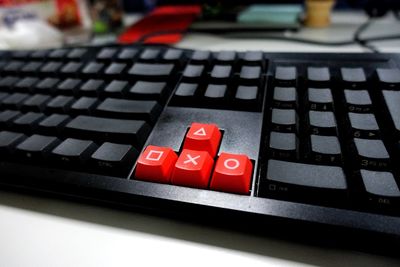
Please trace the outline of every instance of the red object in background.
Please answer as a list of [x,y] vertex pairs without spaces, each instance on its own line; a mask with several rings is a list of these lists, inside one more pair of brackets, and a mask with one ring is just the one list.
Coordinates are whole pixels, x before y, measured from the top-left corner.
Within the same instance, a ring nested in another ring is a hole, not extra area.
[[[118,42],[124,44],[142,41],[145,43],[169,44],[173,44],[181,40],[183,36],[182,32],[186,31],[192,23],[201,12],[201,6],[195,5],[188,6],[184,5],[182,6],[164,6],[156,8],[156,9],[139,21],[130,27],[123,33],[119,37]],[[159,33],[167,33],[165,34],[157,34]],[[156,34],[153,36],[150,34]]]

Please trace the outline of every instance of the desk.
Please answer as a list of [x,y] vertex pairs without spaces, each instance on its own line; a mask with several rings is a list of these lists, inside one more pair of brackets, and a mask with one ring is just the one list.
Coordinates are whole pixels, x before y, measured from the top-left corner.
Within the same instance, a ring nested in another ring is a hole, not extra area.
[[[307,265],[332,266],[338,265],[351,266],[400,266],[400,260],[347,250],[319,248],[265,237],[258,237],[169,219],[85,204],[65,201],[57,199],[32,196],[0,191],[0,266],[141,266],[146,265],[163,266],[168,263],[178,266],[295,266]],[[363,49],[355,45],[339,48],[310,46],[301,44],[264,40],[225,39],[209,35],[191,34],[176,46],[188,48],[218,50],[223,49],[246,50],[251,49],[269,51],[328,52],[363,52]],[[318,39],[350,38],[353,30],[366,18],[361,14],[335,14],[333,27],[328,29],[314,30],[306,29],[296,34],[300,36]],[[386,31],[400,31],[400,27],[395,27],[394,20],[389,18],[381,23],[373,26],[368,34],[378,33],[384,35]],[[400,41],[378,44],[380,49],[387,52],[400,52]]]

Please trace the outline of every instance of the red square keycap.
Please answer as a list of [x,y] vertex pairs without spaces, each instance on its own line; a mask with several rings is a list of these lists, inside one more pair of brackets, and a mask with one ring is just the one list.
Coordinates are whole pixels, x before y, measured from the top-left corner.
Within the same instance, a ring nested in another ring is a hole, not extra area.
[[211,181],[210,188],[214,190],[232,193],[243,194],[249,194],[250,185],[253,166],[249,158],[245,155],[233,154],[225,153],[221,153],[217,161]]
[[171,181],[172,184],[191,187],[198,188],[207,188],[209,183],[214,162],[210,155],[205,151],[199,151],[184,149],[180,155],[176,163],[172,174]]
[[166,147],[162,147],[154,146],[149,145],[143,152],[140,156],[137,162],[135,174],[136,179],[155,182],[162,183],[169,183],[174,165],[178,158],[177,154],[170,148]]
[[210,124],[192,123],[192,124],[185,138],[183,148],[193,150],[206,151],[214,158],[217,152],[221,139],[221,133],[218,128],[218,126],[214,124]]

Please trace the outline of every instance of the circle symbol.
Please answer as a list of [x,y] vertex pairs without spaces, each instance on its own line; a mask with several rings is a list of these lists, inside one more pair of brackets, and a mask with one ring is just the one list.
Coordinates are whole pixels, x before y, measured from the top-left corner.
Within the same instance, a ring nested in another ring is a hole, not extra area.
[[240,162],[236,159],[228,159],[224,161],[224,167],[230,170],[233,170],[238,168],[240,164]]

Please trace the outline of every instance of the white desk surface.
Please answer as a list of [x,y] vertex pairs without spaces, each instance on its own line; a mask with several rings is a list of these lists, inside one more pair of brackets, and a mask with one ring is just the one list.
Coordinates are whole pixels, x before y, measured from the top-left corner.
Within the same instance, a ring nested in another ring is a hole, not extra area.
[[[329,266],[400,266],[400,260],[386,257],[346,250],[320,248],[263,237],[257,237],[236,232],[226,231],[168,219],[85,204],[0,191],[0,267],[27,266],[134,266],[237,266],[297,266],[306,265]],[[340,48],[330,48],[266,40],[225,39],[209,35],[189,34],[177,47],[217,50],[225,49],[244,50],[315,52],[360,52],[365,51],[356,45]],[[302,37],[333,40],[350,38],[352,31],[365,18],[358,14],[339,14],[334,17],[334,26],[328,29],[316,30],[306,29],[297,34]],[[400,27],[389,19],[374,26],[368,34],[400,31]],[[389,52],[400,51],[400,42],[391,41],[379,44],[381,50]]]

